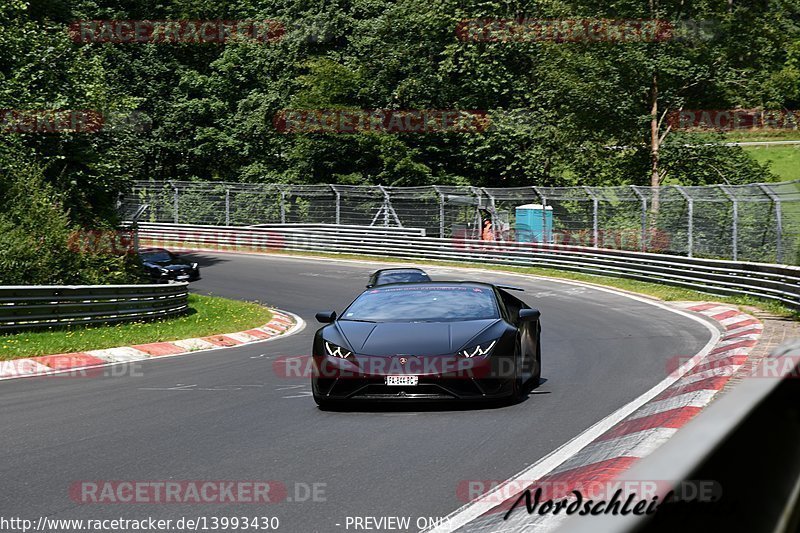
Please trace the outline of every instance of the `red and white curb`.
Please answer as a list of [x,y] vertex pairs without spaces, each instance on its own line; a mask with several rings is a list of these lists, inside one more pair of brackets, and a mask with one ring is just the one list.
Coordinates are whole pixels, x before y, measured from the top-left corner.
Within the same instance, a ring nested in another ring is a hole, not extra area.
[[67,372],[73,372],[116,364],[181,355],[201,351],[215,350],[271,340],[278,337],[291,335],[303,329],[305,323],[300,317],[291,313],[272,309],[273,317],[270,322],[261,327],[239,332],[165,342],[159,342],[81,352],[56,354],[29,358],[0,361],[0,380],[39,376]]
[[[723,333],[715,332],[714,338],[699,354],[678,361],[674,369],[664,369],[670,377],[650,391],[646,400],[628,409],[624,407],[527,469],[449,515],[440,525],[428,532],[551,531],[567,518],[566,514],[528,514],[524,501],[514,505],[524,490],[542,488],[541,502],[571,497],[572,491],[584,488],[609,486],[637,461],[655,450],[705,407],[746,362],[763,331],[763,325],[759,320],[730,306],[711,303],[688,303],[675,306],[682,310],[700,314],[716,322]],[[514,510],[505,521],[504,516],[513,506]]]

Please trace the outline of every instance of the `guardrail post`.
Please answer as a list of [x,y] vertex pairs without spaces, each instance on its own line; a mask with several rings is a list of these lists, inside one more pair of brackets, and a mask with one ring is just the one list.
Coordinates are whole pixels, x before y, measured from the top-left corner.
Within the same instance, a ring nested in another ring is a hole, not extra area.
[[783,263],[783,250],[782,239],[783,235],[781,198],[776,194],[765,184],[759,184],[759,186],[770,198],[775,208],[776,220],[776,261],[779,263]]
[[642,203],[641,218],[641,251],[644,252],[646,251],[647,241],[647,199],[644,194],[639,191],[636,186],[630,186],[635,193],[640,199]]
[[230,227],[230,188],[226,187],[225,192],[225,225]]
[[590,187],[584,185],[584,189],[588,196],[592,199],[593,205],[593,245],[595,248],[598,247],[599,226],[598,221],[598,204],[599,204],[597,196],[593,192]]
[[731,193],[727,189],[724,185],[718,185],[718,186],[732,203],[732,258],[734,261],[738,260],[738,199]]
[[675,188],[687,202],[687,213],[688,217],[687,224],[687,249],[688,257],[693,257],[693,225],[694,227],[693,218],[693,210],[694,199],[680,186],[675,186]]

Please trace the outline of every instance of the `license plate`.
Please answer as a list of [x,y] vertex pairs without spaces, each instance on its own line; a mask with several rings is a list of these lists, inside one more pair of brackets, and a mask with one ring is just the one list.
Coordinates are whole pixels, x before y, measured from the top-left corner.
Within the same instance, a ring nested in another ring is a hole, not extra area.
[[180,275],[175,278],[178,280],[182,280],[189,279],[189,276],[187,275]]
[[408,375],[403,375],[399,376],[386,376],[386,385],[391,386],[416,386],[418,383],[418,376]]

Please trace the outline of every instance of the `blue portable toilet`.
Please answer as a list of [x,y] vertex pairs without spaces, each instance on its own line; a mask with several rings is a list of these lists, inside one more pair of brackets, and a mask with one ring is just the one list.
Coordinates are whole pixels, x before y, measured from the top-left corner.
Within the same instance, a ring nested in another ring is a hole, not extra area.
[[516,242],[552,242],[553,234],[553,213],[551,205],[544,207],[540,204],[528,204],[516,207],[515,228]]

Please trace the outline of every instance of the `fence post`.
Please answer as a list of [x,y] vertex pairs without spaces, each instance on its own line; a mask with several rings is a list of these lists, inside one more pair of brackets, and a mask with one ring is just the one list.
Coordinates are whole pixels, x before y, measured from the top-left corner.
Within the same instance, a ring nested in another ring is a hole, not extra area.
[[280,196],[280,210],[281,224],[285,224],[286,222],[285,198],[285,191],[281,189]]
[[737,262],[738,259],[738,199],[731,193],[728,190],[724,185],[718,185],[719,189],[723,191],[726,196],[732,203],[732,259]]
[[226,186],[225,193],[225,221],[226,226],[230,226],[230,188]]
[[[497,226],[495,218],[496,208],[496,204],[494,196],[485,189],[487,188],[480,188],[481,192],[486,194],[489,199],[490,205],[489,213],[491,218],[492,232],[494,239],[497,240]],[[481,235],[482,233],[482,226],[481,228]]]
[[783,247],[782,242],[783,238],[782,211],[781,201],[780,197],[765,184],[758,184],[759,188],[769,196],[775,208],[776,220],[776,259],[777,263],[783,263]]
[[438,185],[434,185],[433,187],[437,194],[439,198],[439,237],[444,238],[445,221],[444,217],[445,211],[445,198]]
[[646,253],[647,239],[646,241],[647,233],[647,199],[645,195],[638,190],[637,186],[632,185],[631,188],[640,199],[642,204],[641,219],[641,251]]
[[340,200],[341,196],[335,185],[330,185],[331,188],[335,195],[335,224],[338,225],[340,224]]
[[389,227],[389,198],[384,187],[381,185],[378,186],[384,197],[383,208],[383,227]]
[[488,192],[486,188],[480,188],[480,191],[485,194],[489,199],[490,205],[492,210],[494,210],[496,205],[494,196]]
[[470,191],[477,199],[477,206],[479,209],[483,207],[482,202],[482,195],[481,191],[477,187],[471,186],[469,186]]
[[179,223],[179,189],[174,183],[170,182],[173,188],[173,211],[174,211],[173,215],[174,223],[177,224]]
[[675,186],[675,188],[687,202],[687,212],[688,216],[687,225],[687,249],[688,257],[693,257],[693,206],[694,202],[693,197],[686,193],[682,186]]
[[[536,194],[541,198],[542,212],[542,242],[543,244],[549,241],[547,234],[547,220],[546,213],[547,203],[547,199],[545,195],[539,188],[534,186],[533,189]],[[555,219],[554,222],[555,225]]]
[[596,249],[599,245],[598,233],[599,235],[598,212],[598,199],[590,187],[584,185],[584,189],[588,196],[592,199],[593,205],[593,245]]
[[382,209],[376,213],[376,215],[371,224],[373,226],[382,210],[384,227],[389,227],[389,217],[391,216],[397,224],[397,227],[404,227],[392,205],[389,193],[382,185],[377,185],[378,188],[384,196],[384,201]]

